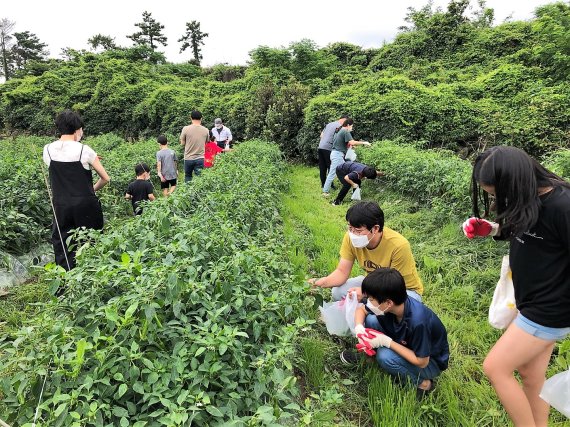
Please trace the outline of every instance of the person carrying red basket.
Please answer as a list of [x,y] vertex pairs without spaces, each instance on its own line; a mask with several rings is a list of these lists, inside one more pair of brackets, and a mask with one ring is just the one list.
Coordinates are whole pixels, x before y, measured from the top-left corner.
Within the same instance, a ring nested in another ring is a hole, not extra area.
[[[368,297],[366,305],[358,308],[355,314],[355,333],[358,339],[357,350],[375,357],[380,368],[402,381],[407,381],[416,386],[418,399],[422,398],[434,390],[434,379],[448,367],[449,355],[449,348],[446,329],[435,313],[421,302],[407,296],[404,278],[395,268],[379,268],[366,276],[362,283],[362,293]],[[345,363],[355,363],[357,359],[356,354],[350,351],[342,351],[341,360]]]

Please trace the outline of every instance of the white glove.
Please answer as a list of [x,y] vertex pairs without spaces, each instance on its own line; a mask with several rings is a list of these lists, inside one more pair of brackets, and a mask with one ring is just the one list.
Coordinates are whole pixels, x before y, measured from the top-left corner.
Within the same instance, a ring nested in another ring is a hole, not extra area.
[[357,324],[354,329],[355,335],[361,334],[365,334],[365,328],[363,324]]
[[374,348],[383,347],[390,348],[392,340],[390,337],[380,332],[376,332],[375,334],[374,332],[375,337],[367,340],[367,341],[373,349]]

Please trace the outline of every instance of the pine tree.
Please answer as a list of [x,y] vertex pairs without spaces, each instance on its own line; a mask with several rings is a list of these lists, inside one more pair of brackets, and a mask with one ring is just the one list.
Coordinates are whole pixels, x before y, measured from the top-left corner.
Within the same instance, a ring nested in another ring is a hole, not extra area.
[[14,33],[14,38],[16,39],[16,43],[11,47],[12,60],[16,69],[22,69],[30,61],[41,61],[46,59],[46,56],[50,53],[46,50],[47,44],[40,42],[39,38],[34,34],[28,31]]
[[209,36],[207,33],[203,33],[200,29],[200,23],[197,21],[193,21],[186,23],[186,32],[177,42],[183,42],[181,47],[180,52],[181,53],[187,49],[188,47],[192,47],[193,57],[193,61],[196,65],[200,65],[202,59],[201,50],[201,45],[204,45],[203,39]]
[[167,46],[167,37],[162,32],[165,26],[158,22],[152,17],[150,12],[144,11],[143,14],[143,22],[134,24],[142,30],[126,37],[130,38],[137,45],[142,45],[150,47],[154,51],[157,47],[158,42],[164,46]]
[[88,43],[94,51],[100,47],[104,50],[112,50],[118,47],[115,42],[113,38],[109,36],[101,34],[97,34],[92,37],[88,39]]

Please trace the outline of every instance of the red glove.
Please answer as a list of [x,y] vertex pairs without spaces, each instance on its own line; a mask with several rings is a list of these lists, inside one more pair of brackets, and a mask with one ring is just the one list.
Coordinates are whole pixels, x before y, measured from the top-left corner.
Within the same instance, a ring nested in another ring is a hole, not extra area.
[[368,343],[364,344],[358,343],[356,346],[357,351],[360,352],[364,352],[369,356],[373,356],[377,353],[376,352]]
[[495,236],[498,231],[498,224],[484,219],[476,218],[472,217],[467,220],[462,224],[462,228],[464,233],[467,238],[471,239],[476,236],[482,237],[489,236]]

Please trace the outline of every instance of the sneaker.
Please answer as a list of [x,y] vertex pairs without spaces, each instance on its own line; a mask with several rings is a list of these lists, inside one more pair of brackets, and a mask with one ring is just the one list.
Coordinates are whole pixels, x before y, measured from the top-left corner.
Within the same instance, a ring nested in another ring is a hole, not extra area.
[[336,200],[335,200],[331,202],[331,205],[337,206],[341,204],[341,203]]
[[341,362],[347,365],[353,365],[357,363],[358,361],[358,357],[356,353],[352,351],[348,350],[346,350],[341,352],[340,356]]
[[431,379],[431,384],[429,389],[424,389],[416,388],[416,396],[417,400],[421,402],[422,401],[429,395],[434,391],[435,387],[436,384],[434,379]]
[[330,195],[331,194],[327,192],[323,192],[322,195],[324,197],[329,197]]

